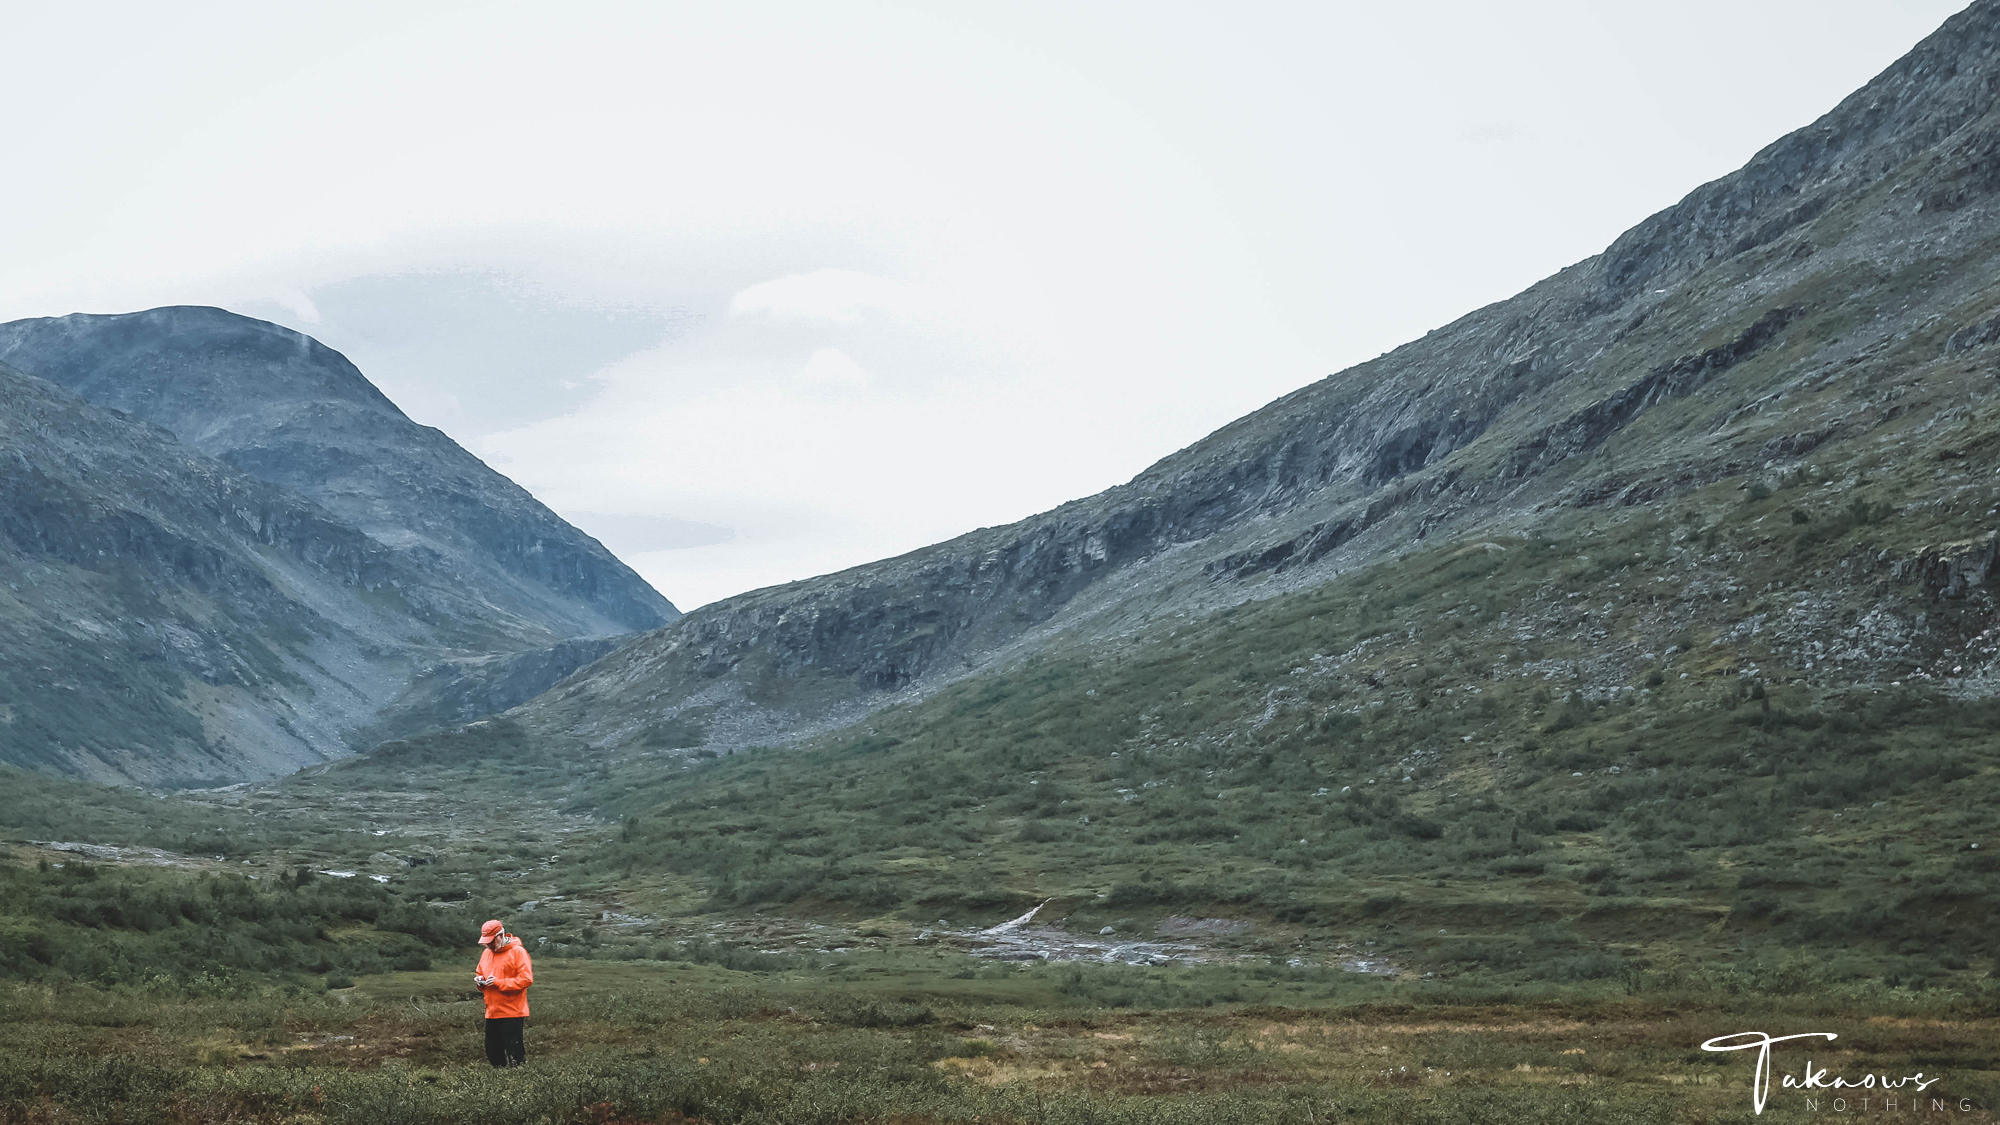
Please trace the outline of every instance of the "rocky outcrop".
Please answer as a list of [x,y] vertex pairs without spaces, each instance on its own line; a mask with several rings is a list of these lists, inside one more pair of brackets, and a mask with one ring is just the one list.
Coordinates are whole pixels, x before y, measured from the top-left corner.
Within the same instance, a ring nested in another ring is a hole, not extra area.
[[1953,332],[1946,340],[1944,349],[1947,355],[1969,351],[1987,346],[2000,341],[2000,315],[1996,315]]
[[1892,573],[1899,580],[1916,584],[1933,598],[1962,599],[1975,589],[1991,582],[2000,570],[2000,535],[1989,534],[1978,538],[1934,545],[1894,565]]

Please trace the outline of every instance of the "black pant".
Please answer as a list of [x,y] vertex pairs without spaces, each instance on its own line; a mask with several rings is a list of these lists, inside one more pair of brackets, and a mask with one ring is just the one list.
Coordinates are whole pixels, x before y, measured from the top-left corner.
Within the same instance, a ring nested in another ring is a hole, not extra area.
[[523,1065],[526,1057],[524,1038],[525,1017],[487,1018],[485,1022],[485,1048],[489,1063],[495,1068]]

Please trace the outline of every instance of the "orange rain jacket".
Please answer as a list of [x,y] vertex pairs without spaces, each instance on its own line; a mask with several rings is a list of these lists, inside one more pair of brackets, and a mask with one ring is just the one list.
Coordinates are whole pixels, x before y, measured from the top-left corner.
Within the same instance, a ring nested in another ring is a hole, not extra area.
[[[494,984],[481,987],[486,1009],[486,1017],[491,1019],[529,1016],[526,991],[533,983],[532,963],[520,940],[510,935],[505,935],[481,955],[476,972],[478,976],[494,978]],[[506,942],[505,949],[498,948],[502,942]]]

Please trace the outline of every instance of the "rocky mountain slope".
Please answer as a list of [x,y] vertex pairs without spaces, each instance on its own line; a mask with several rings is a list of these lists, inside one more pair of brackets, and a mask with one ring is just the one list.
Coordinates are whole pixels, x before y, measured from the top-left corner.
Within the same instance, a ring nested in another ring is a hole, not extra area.
[[81,314],[0,324],[0,361],[65,387],[93,403],[165,427],[194,449],[313,501],[343,522],[464,586],[525,641],[548,645],[574,637],[607,636],[653,628],[679,616],[673,606],[609,552],[437,430],[412,422],[339,353],[298,332],[215,308],[182,306],[107,316]]
[[[712,604],[616,653],[520,714],[528,728],[609,749],[687,739],[692,723],[713,750],[796,740],[1057,645],[1107,642],[1242,602],[1325,586],[1441,538],[1528,537],[1581,512],[1606,521],[1677,519],[1677,503],[1720,481],[1746,488],[1799,471],[1852,488],[1901,470],[1904,492],[1874,500],[1929,512],[1969,512],[1970,467],[1987,463],[1979,435],[2000,328],[2000,264],[1994,219],[2000,198],[2000,3],[1978,2],[1833,111],[1624,235],[1603,253],[1383,356],[1291,394],[1152,467],[1128,484],[1008,527],[986,529],[909,555]],[[1995,550],[1933,543],[1924,538],[1985,530],[1910,525],[1879,564],[1851,558],[1827,576],[1861,599],[1889,572],[1953,593],[1983,592]],[[1844,677],[1894,678],[1947,639],[1885,624],[1901,640],[1845,644]],[[1847,597],[1795,609],[1785,624],[1785,656],[1802,664],[1850,621]]]
[[192,452],[163,430],[95,408],[59,388],[10,368],[0,368],[1,532],[5,583],[0,669],[0,753],[11,764],[98,777],[170,784],[273,773],[317,761],[344,748],[337,730],[363,721],[396,688],[397,666],[370,656],[421,640],[489,647],[507,638],[479,625],[475,607],[458,591],[300,497]]
[[674,616],[674,608],[600,546],[436,432],[410,423],[339,355],[296,333],[213,309],[165,309],[119,317],[74,317],[0,325],[0,350],[69,382],[97,403],[9,364],[0,364],[0,567],[7,581],[0,627],[0,763],[168,787],[261,778],[332,758],[388,737],[514,705],[614,646],[614,637]]

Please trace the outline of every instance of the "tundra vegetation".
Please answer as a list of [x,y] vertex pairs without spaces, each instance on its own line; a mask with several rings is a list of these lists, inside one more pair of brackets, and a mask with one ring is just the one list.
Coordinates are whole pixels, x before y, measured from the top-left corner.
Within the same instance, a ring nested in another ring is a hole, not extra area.
[[[1838,1033],[1848,1048],[1813,1055],[1820,1066],[1856,1060],[1883,1073],[1947,1075],[1926,1097],[1944,1099],[1958,1121],[1992,1120],[1994,999],[1874,986],[1799,990],[1798,966],[1756,974],[1510,988],[1400,983],[1257,964],[1137,969],[1031,964],[948,972],[956,958],[910,948],[855,955],[844,972],[791,960],[742,970],[672,954],[629,960],[543,958],[525,1069],[493,1072],[481,1061],[476,1005],[462,968],[370,974],[328,989],[247,977],[97,986],[68,982],[0,984],[0,1119],[9,1122],[319,1122],[361,1125],[700,1122],[782,1125],[857,1122],[1656,1122],[1736,1119],[1748,1114],[1748,1057],[1703,1053],[1692,1046],[1726,1030],[1800,1026]],[[1780,1094],[1764,1115],[1777,1122],[1817,1120],[1800,1095]],[[1125,989],[1143,1005],[1105,1007],[1103,989]]]
[[[1683,1121],[1742,1113],[1749,1064],[1695,1045],[1737,1029],[1837,1031],[1844,1066],[1935,1075],[1990,1120],[2000,1002],[1992,978],[2000,867],[1977,842],[1994,839],[1995,706],[1958,689],[1949,669],[1911,665],[1900,682],[1825,687],[1725,622],[1782,613],[1816,570],[1871,565],[1884,573],[1874,605],[1932,614],[1930,628],[1978,636],[1984,605],[1932,599],[1881,563],[1951,532],[1874,481],[1865,516],[1808,472],[1757,489],[1726,481],[1670,511],[1556,523],[1514,538],[1430,544],[1388,564],[1115,641],[1059,647],[802,747],[708,759],[650,749],[595,757],[504,718],[425,736],[263,789],[158,798],[25,777],[7,816],[30,827],[6,876],[4,1121],[549,1121]],[[1210,940],[1210,964],[995,964],[922,937],[993,924],[1047,899],[1043,916],[1074,934],[1148,935],[1172,916],[1244,919],[1250,927]],[[531,1067],[493,1075],[479,1065],[466,934],[498,914],[539,952]],[[188,867],[115,867],[24,843],[89,835],[179,853]],[[361,827],[348,803],[390,786],[412,802]],[[778,940],[781,919],[812,919],[832,938]],[[1603,634],[1646,656],[1612,676]],[[1767,1117],[1811,1117],[1798,1097],[1776,1098]],[[1354,955],[1388,962],[1393,976],[1344,971]]]

